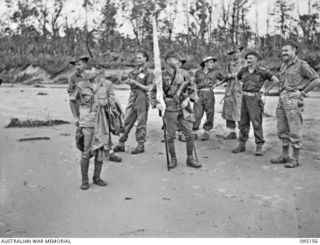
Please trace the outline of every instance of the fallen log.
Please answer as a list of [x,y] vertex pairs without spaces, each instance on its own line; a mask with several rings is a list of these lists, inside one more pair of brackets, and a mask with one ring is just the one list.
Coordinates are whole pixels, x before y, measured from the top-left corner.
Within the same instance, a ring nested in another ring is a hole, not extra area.
[[50,140],[50,138],[48,137],[32,137],[28,138],[23,138],[16,140],[20,142],[23,141],[27,141],[42,140]]
[[21,127],[35,127],[46,126],[50,126],[66,124],[70,124],[70,122],[62,120],[49,120],[45,121],[41,120],[29,120],[21,121],[17,118],[12,118],[6,128]]

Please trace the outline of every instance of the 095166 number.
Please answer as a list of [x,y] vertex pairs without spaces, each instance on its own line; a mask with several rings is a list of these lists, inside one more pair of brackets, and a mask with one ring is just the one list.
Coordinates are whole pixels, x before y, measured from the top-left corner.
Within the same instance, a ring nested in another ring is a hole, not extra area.
[[318,238],[301,238],[300,241],[301,244],[318,244]]

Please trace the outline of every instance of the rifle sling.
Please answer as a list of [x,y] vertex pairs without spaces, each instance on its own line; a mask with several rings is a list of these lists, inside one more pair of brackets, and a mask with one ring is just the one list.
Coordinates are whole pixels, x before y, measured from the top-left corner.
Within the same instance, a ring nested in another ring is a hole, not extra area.
[[174,71],[173,79],[172,77],[170,85],[166,91],[164,91],[164,92],[167,97],[167,94],[170,90],[173,84],[174,80],[176,76],[176,68]]

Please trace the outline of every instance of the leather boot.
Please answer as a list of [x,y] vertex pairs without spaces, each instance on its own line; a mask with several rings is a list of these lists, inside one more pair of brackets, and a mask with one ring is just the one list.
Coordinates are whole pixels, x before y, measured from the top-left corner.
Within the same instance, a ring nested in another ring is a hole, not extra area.
[[138,143],[137,147],[130,153],[133,154],[137,154],[145,152],[144,151],[144,143]]
[[263,156],[262,148],[262,144],[257,144],[256,147],[255,155],[258,156]]
[[203,166],[195,160],[191,154],[191,156],[187,156],[186,165],[193,168],[200,168]]
[[88,171],[89,165],[89,159],[81,159],[80,162],[81,172],[82,180],[81,184],[80,189],[85,190],[87,190],[89,187]]
[[299,148],[294,148],[293,146],[293,156],[291,160],[285,164],[285,167],[288,168],[294,168],[299,166],[300,164],[299,160],[300,150]]
[[188,140],[186,144],[187,146],[187,158],[186,162],[187,166],[195,168],[200,168],[201,166],[201,164],[200,164],[193,158],[194,144],[193,140],[189,140],[189,142]]
[[177,167],[177,161],[175,149],[175,145],[174,142],[168,142],[168,148],[170,156],[170,160],[171,158],[169,165],[169,169],[175,169],[173,168]]
[[233,148],[232,153],[237,153],[244,152],[246,149],[246,145],[245,147],[246,142],[244,141],[240,141],[238,146],[234,149]]
[[94,170],[93,183],[100,186],[106,186],[107,184],[106,182],[101,179],[100,180],[100,176],[102,168],[102,161],[96,161],[95,159],[94,166]]
[[238,139],[237,138],[236,132],[231,132],[226,136],[223,138],[226,140]]
[[289,146],[283,146],[282,151],[282,155],[279,156],[279,157],[271,159],[270,163],[271,162],[273,164],[283,164],[291,161],[290,157],[289,156]]
[[270,162],[273,164],[283,164],[291,161],[292,160],[288,157],[285,157],[281,155],[280,156],[276,158],[272,158]]
[[209,133],[208,132],[204,132],[201,137],[201,140],[204,141],[208,140],[209,138]]
[[181,133],[178,137],[178,140],[181,142],[186,142],[185,136],[182,134]]
[[113,152],[112,151],[109,155],[109,161],[116,162],[121,162],[122,160],[122,158],[117,155]]
[[113,149],[114,152],[125,152],[125,146],[124,145],[122,146],[116,145]]

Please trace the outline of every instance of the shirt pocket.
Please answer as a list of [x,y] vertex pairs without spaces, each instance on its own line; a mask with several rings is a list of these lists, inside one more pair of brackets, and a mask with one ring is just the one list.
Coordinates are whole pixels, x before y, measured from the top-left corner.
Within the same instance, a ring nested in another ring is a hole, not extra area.
[[146,85],[146,80],[147,76],[143,73],[140,73],[136,75],[136,79],[135,80],[139,83],[143,85]]
[[88,104],[92,102],[93,94],[91,90],[87,89],[82,89],[80,95],[81,102],[84,104]]
[[299,84],[302,80],[302,79],[301,75],[297,72],[293,71],[295,72],[289,72],[291,73],[287,74],[288,82],[290,82],[290,85],[298,86]]

